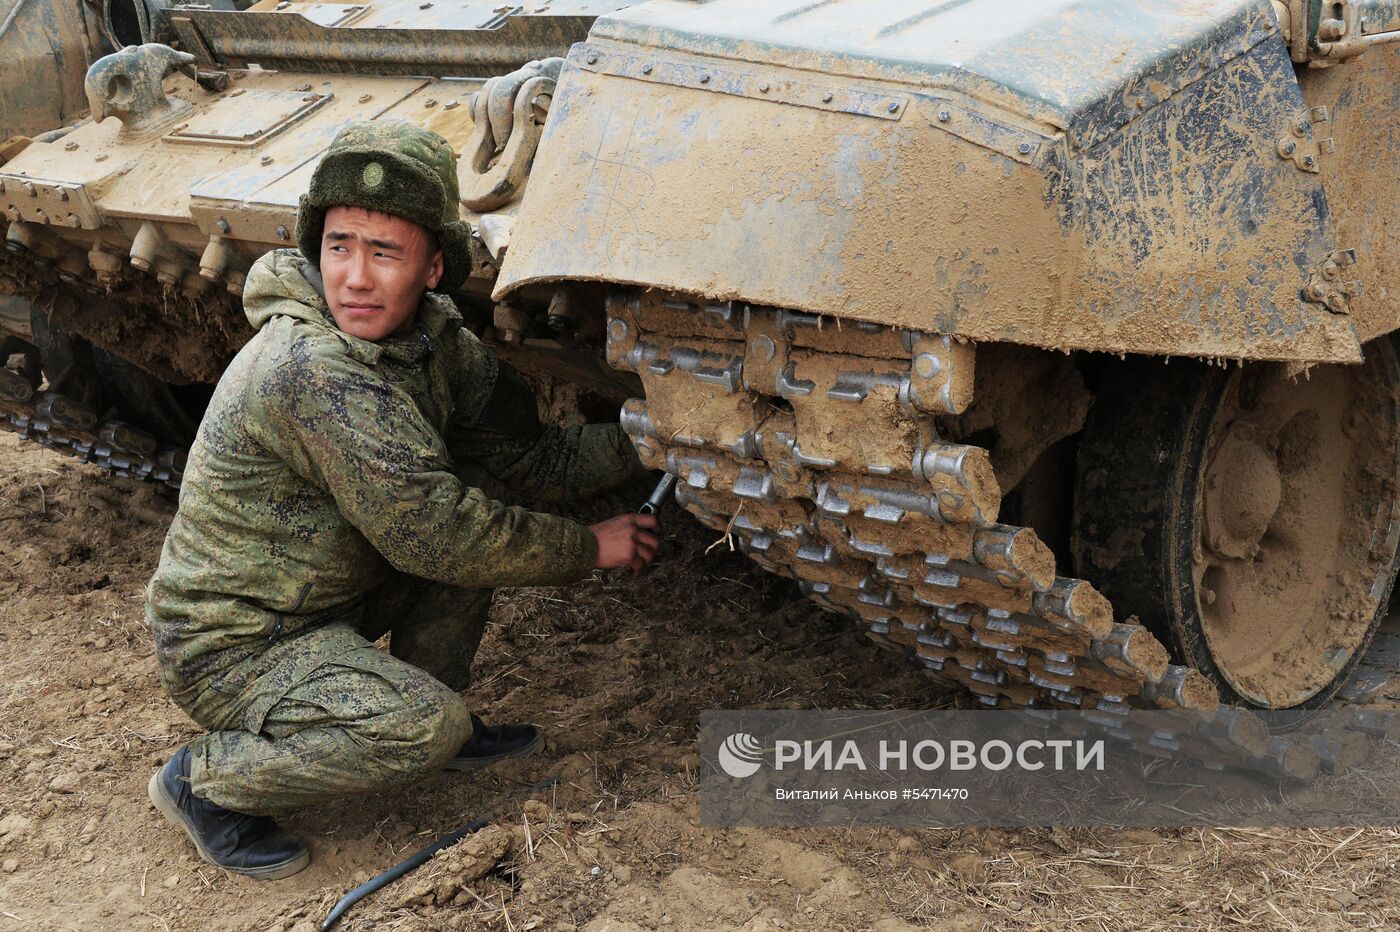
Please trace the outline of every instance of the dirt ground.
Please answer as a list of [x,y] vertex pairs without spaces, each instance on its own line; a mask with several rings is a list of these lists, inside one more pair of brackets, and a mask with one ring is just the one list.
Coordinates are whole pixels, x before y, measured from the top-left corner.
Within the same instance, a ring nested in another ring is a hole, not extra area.
[[[169,703],[157,682],[141,599],[175,505],[152,488],[116,481],[0,433],[0,929],[312,930],[343,893],[455,827],[494,810],[497,824],[356,906],[339,928],[350,930],[782,930],[1280,928],[1317,930],[1394,927],[1400,922],[1400,833],[1383,831],[1139,830],[706,830],[697,821],[695,737],[699,712],[714,708],[904,708],[954,706],[961,700],[867,643],[844,622],[804,604],[792,587],[751,568],[696,525],[678,514],[668,514],[666,547],[653,570],[639,579],[608,573],[564,589],[501,592],[467,698],[487,720],[533,720],[546,728],[551,743],[544,754],[488,773],[441,775],[411,789],[298,814],[287,822],[314,850],[312,867],[285,881],[264,884],[228,876],[198,860],[187,841],[155,815],[144,794],[149,773],[198,730]],[[528,787],[554,773],[561,781],[531,798]]]

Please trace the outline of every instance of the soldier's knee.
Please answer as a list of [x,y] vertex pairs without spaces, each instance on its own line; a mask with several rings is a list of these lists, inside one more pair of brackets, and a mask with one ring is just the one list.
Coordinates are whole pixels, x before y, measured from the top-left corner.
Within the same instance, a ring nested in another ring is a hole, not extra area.
[[410,780],[439,771],[469,737],[471,729],[469,712],[460,698],[444,689],[401,709],[396,715],[398,726],[385,733],[381,733],[376,741],[375,756],[396,780]]

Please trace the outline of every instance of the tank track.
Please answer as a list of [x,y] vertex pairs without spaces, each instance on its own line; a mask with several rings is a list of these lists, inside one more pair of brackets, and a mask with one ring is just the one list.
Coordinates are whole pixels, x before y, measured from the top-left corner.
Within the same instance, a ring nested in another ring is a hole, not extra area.
[[100,419],[96,412],[79,400],[57,391],[39,391],[26,377],[0,366],[0,428],[17,434],[22,438],[103,469],[117,477],[157,483],[178,491],[186,462],[187,449],[161,444],[145,431],[120,421]]
[[[856,621],[877,643],[906,654],[936,678],[965,687],[984,708],[1082,711],[1100,728],[1155,756],[1185,753],[1213,766],[1248,759],[1251,767],[1285,778],[1309,779],[1321,769],[1338,773],[1360,762],[1368,735],[1388,733],[1390,713],[1348,710],[1307,734],[1271,735],[1263,720],[1248,710],[1221,706],[1215,686],[1197,670],[1171,663],[1167,647],[1133,619],[1116,621],[1109,601],[1084,580],[1057,576],[1054,556],[1030,528],[997,523],[1000,494],[986,449],[940,439],[935,418],[962,412],[972,399],[974,348],[946,336],[727,303],[705,305],[629,290],[609,297],[608,362],[642,377],[646,399],[627,402],[621,420],[646,466],[678,476],[677,502],[765,569],[794,579],[811,601]],[[1179,711],[1181,729],[1143,729],[1127,715],[1134,708]]]

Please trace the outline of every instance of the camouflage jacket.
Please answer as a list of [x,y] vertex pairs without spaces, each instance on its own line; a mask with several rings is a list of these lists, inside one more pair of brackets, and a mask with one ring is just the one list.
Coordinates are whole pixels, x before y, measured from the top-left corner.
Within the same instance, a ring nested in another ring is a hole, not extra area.
[[302,272],[308,265],[295,250],[278,250],[260,259],[247,275],[245,311],[257,334],[235,357],[218,384],[190,452],[177,511],[147,593],[147,619],[154,633],[162,679],[177,700],[217,673],[284,637],[333,620],[351,620],[364,594],[397,571],[464,587],[564,584],[589,574],[596,560],[596,540],[587,528],[571,520],[505,505],[497,499],[511,493],[554,501],[598,492],[643,473],[633,450],[616,424],[559,429],[539,423],[533,395],[521,378],[461,326],[461,317],[448,298],[427,294],[411,331],[372,344],[338,330],[319,291]]

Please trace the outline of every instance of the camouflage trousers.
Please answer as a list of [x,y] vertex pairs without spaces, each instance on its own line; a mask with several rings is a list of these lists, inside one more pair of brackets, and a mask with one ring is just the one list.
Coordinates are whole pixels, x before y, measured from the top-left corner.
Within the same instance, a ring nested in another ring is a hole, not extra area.
[[[472,733],[468,709],[456,692],[467,686],[470,664],[482,637],[492,590],[469,590],[398,575],[371,594],[355,616],[289,637],[234,667],[197,696],[186,711],[209,732],[190,743],[192,789],[197,796],[234,811],[263,814],[402,785],[441,769]],[[389,632],[391,650],[386,654],[371,642]]]

